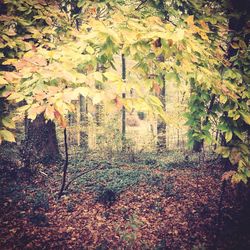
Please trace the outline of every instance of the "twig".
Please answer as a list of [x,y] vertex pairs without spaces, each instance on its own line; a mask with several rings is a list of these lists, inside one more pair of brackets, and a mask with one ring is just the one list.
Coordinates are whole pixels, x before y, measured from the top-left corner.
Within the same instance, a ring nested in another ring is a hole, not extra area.
[[135,11],[137,11],[141,9],[142,5],[146,3],[147,1],[148,0],[145,0],[141,1],[141,2],[135,9]]
[[71,183],[75,181],[75,180],[83,175],[84,175],[94,170],[99,169],[97,168],[93,168],[95,169],[90,169],[83,172],[72,178],[67,184],[64,189],[65,190],[67,190]]

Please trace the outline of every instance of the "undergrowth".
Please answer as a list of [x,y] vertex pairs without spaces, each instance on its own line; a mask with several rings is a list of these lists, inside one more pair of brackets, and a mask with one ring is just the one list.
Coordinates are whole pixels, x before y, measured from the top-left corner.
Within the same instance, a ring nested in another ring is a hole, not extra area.
[[[83,188],[95,193],[96,195],[96,200],[103,203],[107,202],[109,204],[113,203],[118,197],[120,193],[130,188],[132,188],[143,182],[150,186],[158,187],[164,190],[166,196],[170,196],[174,195],[173,188],[174,181],[165,180],[162,174],[155,173],[151,170],[170,171],[175,169],[194,168],[200,167],[199,160],[199,155],[189,152],[171,151],[163,154],[151,153],[146,153],[142,152],[137,154],[135,162],[129,162],[122,153],[116,155],[114,158],[110,159],[104,157],[100,158],[97,158],[98,153],[96,152],[86,153],[85,155],[77,153],[71,154],[70,165],[70,174],[73,176],[89,169],[94,169],[75,180],[73,187],[75,191],[79,191]],[[211,155],[205,160],[211,160],[213,156]]]

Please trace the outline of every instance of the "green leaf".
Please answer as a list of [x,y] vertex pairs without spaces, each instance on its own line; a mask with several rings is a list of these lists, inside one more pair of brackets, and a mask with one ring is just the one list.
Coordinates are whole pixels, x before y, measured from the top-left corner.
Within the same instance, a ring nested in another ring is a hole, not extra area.
[[247,170],[246,168],[245,173],[248,178],[250,178],[250,170],[248,168]]
[[228,158],[230,154],[230,148],[226,147],[224,147],[220,146],[216,151],[218,154],[222,155],[223,158]]
[[86,48],[86,52],[92,55],[92,53],[93,55],[95,51],[94,50],[91,46],[87,46]]
[[232,141],[231,140],[233,135],[232,131],[227,131],[225,135],[226,142]]
[[11,142],[15,142],[15,138],[13,133],[7,130],[0,130],[0,136],[5,140]]
[[227,97],[223,95],[220,95],[219,99],[220,101],[220,103],[225,104],[227,101]]
[[85,0],[79,0],[77,4],[77,7],[81,8],[85,3]]
[[233,132],[237,137],[243,141],[244,141],[244,136],[240,131],[236,130],[233,131]]
[[250,114],[243,111],[239,111],[244,121],[249,125],[250,125]]
[[11,119],[7,118],[3,118],[2,120],[2,124],[7,128],[14,129],[15,128],[15,124]]

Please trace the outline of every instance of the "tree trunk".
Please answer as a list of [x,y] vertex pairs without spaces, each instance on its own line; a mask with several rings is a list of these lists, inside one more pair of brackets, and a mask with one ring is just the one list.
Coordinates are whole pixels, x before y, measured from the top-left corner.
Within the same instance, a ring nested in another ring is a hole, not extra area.
[[26,159],[26,164],[29,165],[34,162],[53,163],[60,159],[60,155],[59,151],[58,142],[56,136],[56,131],[55,124],[51,121],[46,121],[43,114],[39,114],[34,121],[26,120],[25,124],[26,126],[26,137],[24,145],[24,156]]
[[[126,147],[126,110],[124,106],[122,108],[122,151],[125,151]],[[126,63],[124,54],[122,54],[122,79],[125,83],[126,79]],[[126,94],[124,93],[122,93],[122,98],[124,99],[126,98]]]
[[104,124],[104,105],[102,101],[101,103],[97,104],[96,107],[96,124],[99,128],[100,127]]
[[197,152],[197,153],[202,151],[203,145],[203,141],[194,141],[193,148],[192,150],[195,152]]
[[[160,120],[158,120],[157,123],[157,150],[158,152],[162,152],[166,150],[166,143],[167,145],[166,138],[166,124],[164,121]],[[165,78],[166,77],[162,76],[163,85],[161,89],[160,95],[160,99],[163,105],[164,112],[165,110],[166,112],[166,85]]]
[[81,95],[80,96],[80,122],[81,126],[80,135],[80,146],[86,150],[90,149],[89,148],[89,132],[88,134],[89,129],[88,112],[88,103],[87,98]]

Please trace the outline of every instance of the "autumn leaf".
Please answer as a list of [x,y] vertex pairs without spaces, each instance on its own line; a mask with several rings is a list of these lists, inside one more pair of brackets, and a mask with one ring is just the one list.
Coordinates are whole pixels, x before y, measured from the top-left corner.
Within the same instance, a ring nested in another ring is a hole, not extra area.
[[28,110],[28,118],[32,120],[34,120],[37,116],[38,115],[45,111],[46,107],[45,105],[41,105],[37,104],[33,106],[31,106]]
[[193,26],[194,24],[194,17],[195,16],[191,15],[187,17],[185,21],[186,21],[189,26]]
[[16,80],[21,78],[21,75],[19,73],[15,72],[4,72],[3,75],[6,81],[9,81],[7,82],[11,83]]
[[59,124],[62,128],[66,128],[67,127],[67,123],[65,119],[63,117],[58,111],[59,110],[54,109],[54,114],[55,118],[58,122]]
[[53,106],[52,105],[48,105],[45,110],[45,113],[44,114],[46,119],[50,120],[54,120],[55,116],[55,110]]
[[6,128],[13,129],[15,128],[15,123],[9,118],[3,118],[2,121],[2,123]]
[[161,90],[160,86],[158,86],[160,85],[154,82],[153,85],[153,89],[154,89],[156,94],[159,95]]
[[15,138],[13,133],[7,130],[0,130],[0,137],[4,139],[3,140],[11,142],[15,142]]
[[114,100],[114,102],[117,108],[120,109],[121,109],[123,105],[120,99],[120,97],[116,96]]

